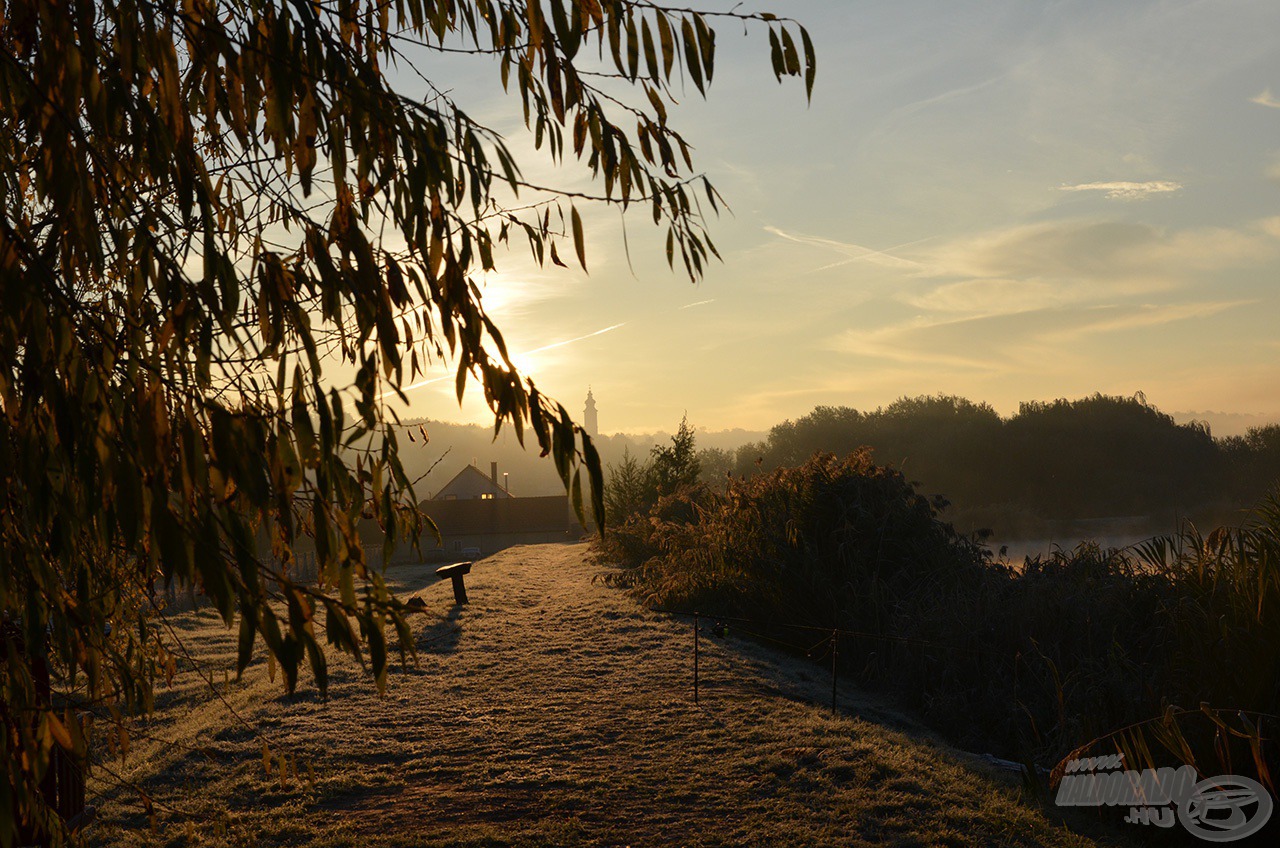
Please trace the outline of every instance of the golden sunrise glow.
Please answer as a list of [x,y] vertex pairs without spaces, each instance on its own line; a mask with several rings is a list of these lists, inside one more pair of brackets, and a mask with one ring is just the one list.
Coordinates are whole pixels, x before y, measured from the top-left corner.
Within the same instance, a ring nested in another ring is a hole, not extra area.
[[[662,239],[638,207],[626,216],[626,242],[617,211],[585,209],[589,275],[510,251],[480,286],[517,365],[567,406],[579,405],[589,384],[608,412],[608,428],[635,431],[673,426],[685,411],[699,426],[763,428],[826,403],[872,408],[904,395],[945,392],[981,399],[1008,413],[1024,400],[1141,390],[1164,410],[1280,415],[1280,373],[1272,340],[1280,311],[1280,229],[1274,223],[1280,197],[1280,110],[1275,109],[1280,8],[1271,3],[1178,5],[1104,4],[1060,14],[1038,7],[1003,13],[990,4],[942,5],[923,15],[893,3],[847,4],[807,0],[787,7],[811,29],[822,64],[811,105],[778,87],[749,52],[725,52],[715,98],[691,98],[673,112],[732,211],[712,221],[711,232],[723,257],[696,288],[666,268]],[[451,378],[432,374],[410,387],[410,415],[492,423],[482,404],[466,401],[459,410]],[[495,94],[484,117],[520,136],[507,98]],[[572,164],[557,177],[576,179]]]

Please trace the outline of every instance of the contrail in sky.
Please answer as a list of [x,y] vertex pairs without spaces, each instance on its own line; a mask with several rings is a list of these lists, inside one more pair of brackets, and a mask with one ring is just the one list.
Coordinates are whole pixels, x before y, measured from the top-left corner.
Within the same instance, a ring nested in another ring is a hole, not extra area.
[[[624,326],[627,322],[621,322],[581,336],[556,342],[533,349],[512,355],[513,359],[517,357],[530,355],[561,347],[601,335]],[[401,388],[401,392],[406,392],[446,380],[454,379],[454,375],[446,375],[437,377],[426,379]],[[379,395],[379,400],[394,393],[393,389]]]
[[574,338],[553,343],[516,355],[518,356],[529,355],[560,347],[590,338],[598,336],[624,326],[627,322],[621,322],[587,334]]
[[682,310],[697,307],[703,305],[709,304],[715,302],[714,298],[691,303],[678,308]]
[[881,250],[866,247],[861,245],[813,236],[791,234],[772,226],[765,226],[764,230],[779,237],[796,243],[824,247],[844,254],[849,258],[813,269],[806,273],[812,273],[849,264],[860,260],[893,267],[905,267],[915,269],[923,267],[919,262],[894,255],[893,251],[931,240],[927,238],[908,242]]

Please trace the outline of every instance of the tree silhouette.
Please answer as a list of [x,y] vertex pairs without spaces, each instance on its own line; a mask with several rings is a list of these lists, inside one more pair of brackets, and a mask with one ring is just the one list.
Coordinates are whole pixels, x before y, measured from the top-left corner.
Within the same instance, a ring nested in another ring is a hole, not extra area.
[[658,497],[671,493],[682,486],[696,483],[700,475],[701,467],[696,451],[695,437],[692,428],[688,425],[687,415],[682,418],[676,434],[672,436],[670,445],[655,445],[651,450],[648,474],[651,499],[656,501]]

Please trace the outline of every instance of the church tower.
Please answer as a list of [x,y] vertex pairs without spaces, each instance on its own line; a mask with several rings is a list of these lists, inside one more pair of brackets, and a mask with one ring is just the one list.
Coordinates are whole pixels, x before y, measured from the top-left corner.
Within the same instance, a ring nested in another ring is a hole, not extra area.
[[589,387],[584,410],[584,427],[588,434],[593,437],[598,436],[598,426],[596,404]]

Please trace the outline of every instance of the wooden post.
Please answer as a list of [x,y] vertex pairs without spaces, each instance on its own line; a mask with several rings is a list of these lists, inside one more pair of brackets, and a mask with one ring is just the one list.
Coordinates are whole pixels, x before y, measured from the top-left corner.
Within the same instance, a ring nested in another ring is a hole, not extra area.
[[833,629],[831,645],[832,659],[832,713],[836,714],[838,710],[837,701],[838,661],[838,639],[839,629]]
[[699,630],[699,615],[695,612],[693,617],[694,635],[694,695],[695,705],[699,702]]
[[462,562],[438,568],[435,573],[440,577],[447,577],[451,578],[455,603],[460,605],[468,603],[463,577],[471,570],[472,562]]
[[456,604],[467,604],[468,602],[463,576],[455,572],[451,578],[453,592]]

